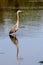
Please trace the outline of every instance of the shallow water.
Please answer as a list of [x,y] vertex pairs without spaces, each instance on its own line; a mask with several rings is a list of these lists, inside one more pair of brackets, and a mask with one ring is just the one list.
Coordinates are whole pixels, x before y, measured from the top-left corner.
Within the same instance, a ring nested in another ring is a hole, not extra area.
[[16,19],[16,13],[11,11],[12,12],[6,11],[0,13],[1,14],[0,17],[1,17],[0,20],[0,65],[39,65],[41,64],[37,62],[42,61],[43,61],[43,10],[35,10],[29,11],[31,10],[27,11],[23,11],[22,14],[20,12],[20,27],[18,31],[16,32],[16,36],[12,36],[12,37],[9,36],[9,32],[11,28],[16,22],[15,23]]

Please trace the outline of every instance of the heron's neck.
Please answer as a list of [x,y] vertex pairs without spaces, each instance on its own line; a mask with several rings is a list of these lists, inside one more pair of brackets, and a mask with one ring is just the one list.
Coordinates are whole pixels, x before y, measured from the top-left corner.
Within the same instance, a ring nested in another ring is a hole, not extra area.
[[17,13],[17,24],[19,24],[19,13]]

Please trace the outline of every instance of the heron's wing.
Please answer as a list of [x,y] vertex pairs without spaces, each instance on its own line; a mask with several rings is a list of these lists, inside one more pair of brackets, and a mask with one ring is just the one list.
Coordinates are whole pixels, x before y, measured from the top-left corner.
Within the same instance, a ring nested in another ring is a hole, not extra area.
[[11,31],[16,32],[18,29],[18,27],[16,23],[12,28]]

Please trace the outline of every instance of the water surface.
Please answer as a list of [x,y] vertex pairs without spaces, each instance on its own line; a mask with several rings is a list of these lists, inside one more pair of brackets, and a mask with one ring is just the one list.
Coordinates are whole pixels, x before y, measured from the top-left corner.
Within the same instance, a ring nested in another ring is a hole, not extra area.
[[12,11],[8,12],[10,11],[6,11],[0,12],[0,65],[39,65],[41,64],[37,62],[42,61],[43,61],[43,10],[29,10],[25,11],[24,10],[21,14],[20,12],[20,27],[18,31],[16,32],[16,36],[12,37],[9,36],[9,32],[11,28],[16,22],[16,12]]

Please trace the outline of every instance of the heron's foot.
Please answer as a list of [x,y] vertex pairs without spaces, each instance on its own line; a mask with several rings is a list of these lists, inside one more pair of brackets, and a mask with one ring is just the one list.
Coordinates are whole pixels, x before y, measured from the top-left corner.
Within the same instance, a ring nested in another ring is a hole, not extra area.
[[17,60],[23,60],[23,58],[21,57],[17,57]]

